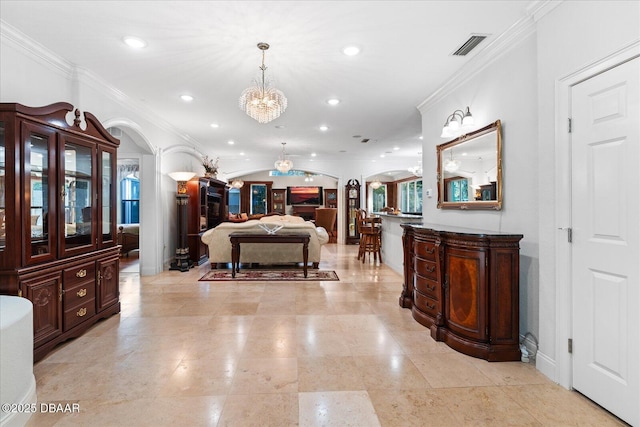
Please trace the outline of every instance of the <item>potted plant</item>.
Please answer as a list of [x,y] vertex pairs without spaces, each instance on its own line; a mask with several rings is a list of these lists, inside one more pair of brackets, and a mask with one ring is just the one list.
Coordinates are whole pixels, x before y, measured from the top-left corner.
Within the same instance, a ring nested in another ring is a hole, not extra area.
[[216,160],[210,159],[208,155],[205,155],[202,160],[202,164],[205,170],[205,176],[211,178],[216,178],[217,176],[219,158],[214,159]]

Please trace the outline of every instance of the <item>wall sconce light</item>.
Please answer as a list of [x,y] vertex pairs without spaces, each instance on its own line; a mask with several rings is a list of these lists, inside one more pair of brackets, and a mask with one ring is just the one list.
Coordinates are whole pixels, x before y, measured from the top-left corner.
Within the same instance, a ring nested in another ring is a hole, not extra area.
[[239,179],[234,179],[231,183],[230,187],[231,186],[233,188],[238,189],[242,188],[244,184],[243,180]]
[[381,187],[382,185],[382,183],[378,180],[376,180],[370,183],[370,187],[375,190]]
[[179,270],[186,273],[194,264],[190,258],[187,240],[187,208],[189,197],[187,193],[187,182],[197,174],[190,172],[173,172],[168,175],[177,182],[177,188],[176,201],[178,209],[178,240],[176,246],[175,259],[170,265],[170,270]]
[[464,112],[461,110],[455,110],[452,114],[448,116],[443,127],[441,137],[446,138],[457,137],[474,124],[474,120],[469,108],[468,106],[466,112]]

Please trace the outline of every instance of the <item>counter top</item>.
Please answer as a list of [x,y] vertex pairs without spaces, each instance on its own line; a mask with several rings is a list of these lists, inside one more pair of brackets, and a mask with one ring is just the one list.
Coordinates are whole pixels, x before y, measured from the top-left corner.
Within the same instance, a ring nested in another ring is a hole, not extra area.
[[424,223],[420,224],[407,223],[399,225],[404,228],[410,227],[419,230],[431,230],[435,232],[445,232],[455,234],[486,236],[495,236],[506,237],[523,238],[522,234],[507,232],[496,231],[476,229],[462,227],[449,225],[435,224]]
[[405,214],[401,213],[397,214],[393,214],[385,212],[374,212],[373,215],[376,215],[382,217],[394,218],[411,219],[415,219],[415,220],[420,222],[422,221],[422,217],[421,215],[411,214]]

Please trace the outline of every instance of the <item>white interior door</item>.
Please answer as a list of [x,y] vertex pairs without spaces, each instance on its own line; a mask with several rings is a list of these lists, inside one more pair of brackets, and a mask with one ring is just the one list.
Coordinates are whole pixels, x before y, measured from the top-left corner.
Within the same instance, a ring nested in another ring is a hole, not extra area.
[[572,86],[571,97],[572,123],[572,223],[573,233],[572,256],[573,350],[573,387],[625,421],[640,426],[640,345],[640,251],[640,158],[639,57]]

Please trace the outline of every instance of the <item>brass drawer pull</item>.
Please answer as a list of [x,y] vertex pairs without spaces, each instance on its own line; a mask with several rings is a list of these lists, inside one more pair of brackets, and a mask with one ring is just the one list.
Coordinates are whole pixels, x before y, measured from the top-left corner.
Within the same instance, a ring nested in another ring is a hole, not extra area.
[[87,295],[87,290],[88,289],[85,288],[81,289],[77,292],[77,296],[81,298]]
[[81,278],[86,277],[87,273],[87,271],[86,269],[82,269],[76,272],[76,277]]
[[427,272],[434,272],[435,270],[435,266],[427,266],[426,269]]
[[427,308],[431,310],[434,310],[435,308],[435,304],[432,304],[426,303]]
[[431,247],[433,248],[426,248],[426,252],[429,254],[433,254],[435,251],[435,247]]
[[435,291],[436,287],[435,285],[431,286],[428,285],[426,286],[429,291]]
[[88,310],[84,307],[83,307],[75,314],[79,317],[82,317],[86,315],[87,311]]

